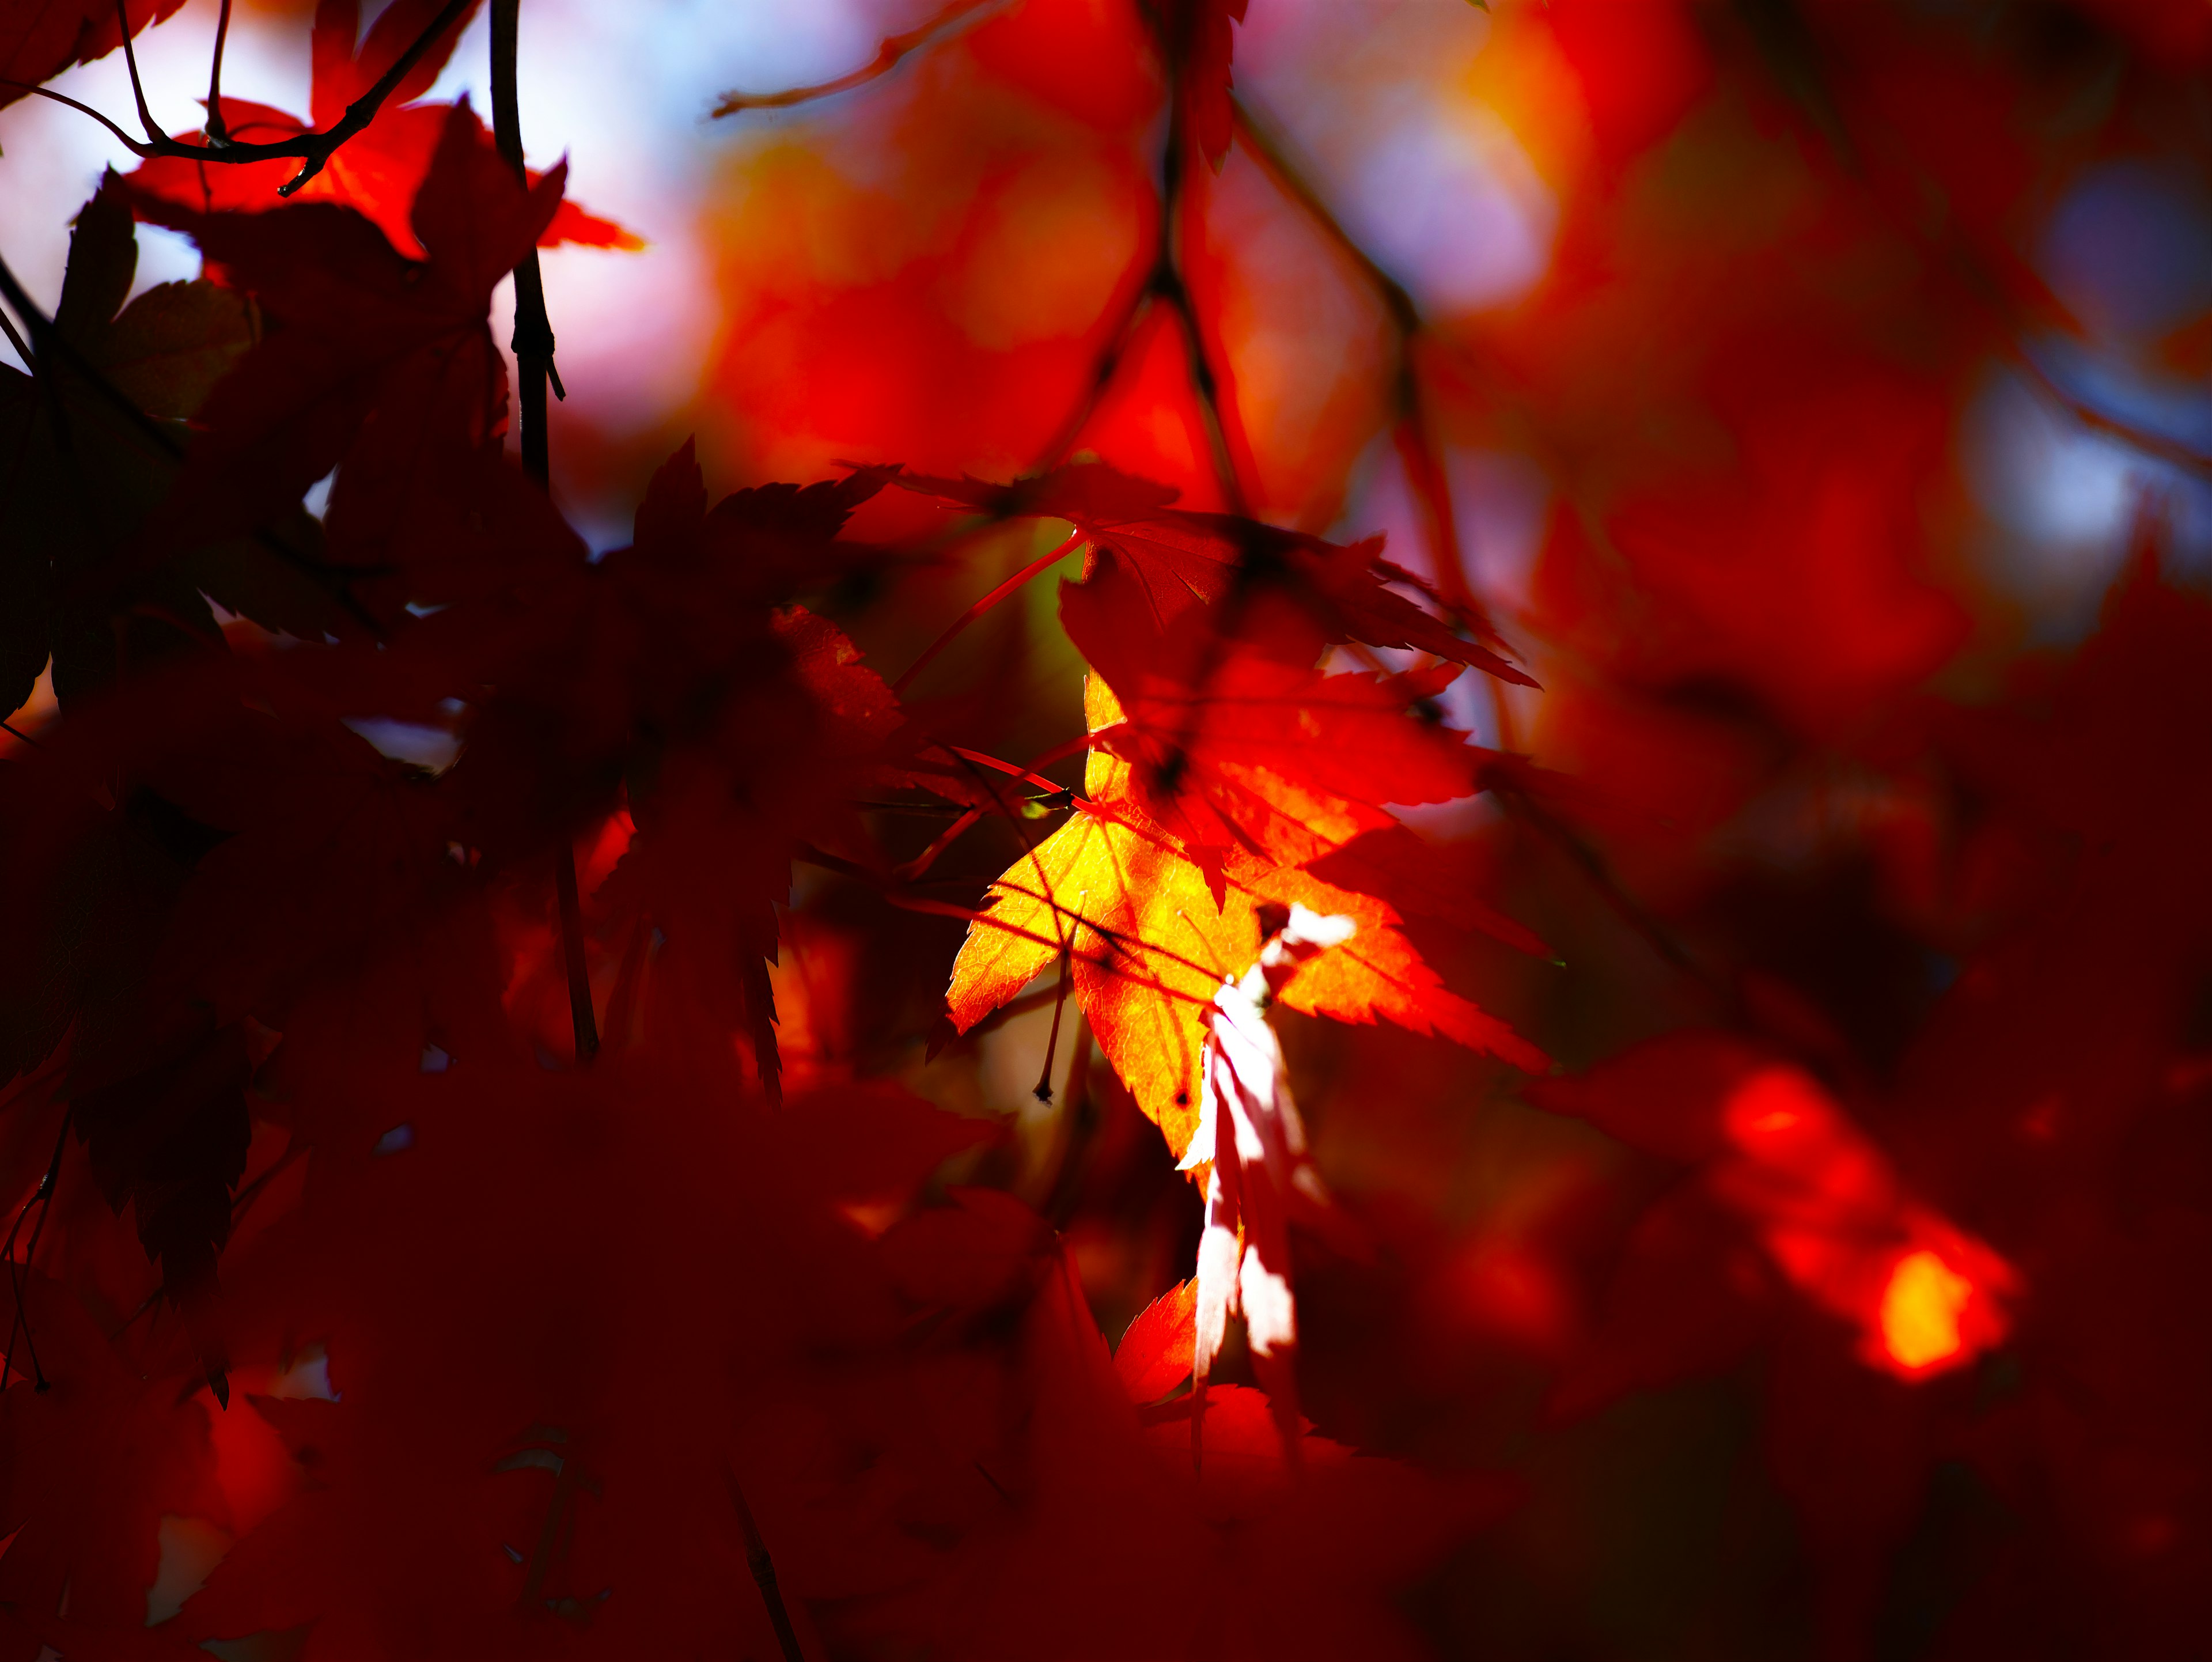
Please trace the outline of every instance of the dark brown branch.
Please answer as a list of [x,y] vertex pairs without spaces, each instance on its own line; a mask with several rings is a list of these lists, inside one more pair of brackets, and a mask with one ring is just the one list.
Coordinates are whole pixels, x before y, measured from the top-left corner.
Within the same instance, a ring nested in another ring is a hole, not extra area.
[[730,1494],[744,1538],[748,1568],[762,1596],[785,1662],[805,1662],[804,1654],[781,1591],[773,1561],[733,1470],[726,1474]]
[[1094,415],[1118,373],[1123,357],[1141,322],[1148,314],[1152,298],[1151,279],[1154,266],[1147,265],[1140,279],[1134,282],[1093,362],[1084,387],[1029,472],[1041,476],[1063,463]]
[[[546,308],[538,250],[532,246],[514,269],[515,322],[511,344],[516,360],[520,448],[524,469],[541,489],[550,490],[546,393],[549,380],[561,393],[553,365],[555,341]],[[590,1062],[600,1047],[593,1006],[573,844],[565,836],[555,853],[555,883],[572,1017],[574,1053],[580,1065]],[[527,175],[520,125],[518,62],[520,0],[492,0],[490,9],[490,71],[495,142],[501,155],[526,189]]]
[[1574,830],[1508,780],[1492,776],[1481,782],[1508,814],[1533,828],[1566,857],[1611,910],[1671,968],[1684,975],[1726,1013],[1735,1014],[1738,1001],[1729,989],[1620,885],[1603,857]]
[[999,3],[1000,0],[956,0],[931,21],[912,30],[883,40],[875,58],[864,66],[826,82],[771,93],[754,94],[726,91],[710,114],[717,119],[755,109],[785,108],[833,95],[866,84],[890,72],[911,52],[954,32]]
[[1161,46],[1170,70],[1169,124],[1160,162],[1160,237],[1158,261],[1148,285],[1149,292],[1173,308],[1182,328],[1188,375],[1201,406],[1212,466],[1228,510],[1239,516],[1248,515],[1248,499],[1231,452],[1219,380],[1213,366],[1182,267],[1190,161],[1182,83],[1187,67],[1183,55],[1162,32]]
[[[19,1330],[25,1342],[32,1363],[35,1391],[43,1392],[49,1389],[36,1348],[35,1337],[24,1306],[25,1274],[33,1259],[52,1201],[70,1125],[70,1111],[65,1109],[50,1162],[31,1200],[27,1201],[0,1248],[0,1255],[7,1258],[15,1306],[14,1318],[0,1367],[0,1390],[4,1390],[9,1373],[12,1370],[15,1337]],[[16,1235],[33,1203],[40,1209],[22,1258],[17,1261],[14,1251]]]
[[589,1062],[600,1049],[590,982],[578,882],[573,846],[564,837],[555,858],[555,881],[576,1058],[580,1064]]
[[[510,346],[516,356],[521,452],[525,469],[543,487],[550,486],[550,460],[546,433],[546,387],[550,380],[557,395],[566,399],[554,367],[555,341],[546,308],[538,253],[533,246],[514,269],[515,324]],[[526,188],[528,180],[520,125],[517,63],[520,0],[493,0],[490,9],[492,95],[495,138],[499,152]]]
[[[167,157],[216,164],[240,165],[272,160],[297,159],[303,162],[300,173],[279,188],[279,195],[289,197],[324,169],[332,153],[368,126],[385,101],[439,38],[459,21],[474,0],[451,0],[375,83],[327,130],[264,143],[236,141],[222,135],[219,106],[210,99],[208,143],[203,145],[173,138],[161,131],[150,114],[137,70],[127,18],[122,19],[125,47],[139,113],[148,137],[137,140],[101,113],[73,99],[33,85],[10,81],[0,82],[66,105],[100,121],[133,154],[143,160]],[[228,6],[217,37],[227,32]],[[215,74],[220,78],[220,43]]]
[[0,310],[0,329],[23,363],[27,371],[35,370],[35,365],[32,350],[4,310]]
[[204,128],[211,145],[226,146],[230,143],[228,130],[222,113],[221,77],[232,8],[232,0],[221,0],[217,29],[212,52],[209,93],[206,103],[207,115]]
[[1394,393],[1396,414],[1395,436],[1412,489],[1423,510],[1434,553],[1438,599],[1484,635],[1492,634],[1469,587],[1449,487],[1422,391],[1416,358],[1417,341],[1427,334],[1426,322],[1409,292],[1347,231],[1276,137],[1267,130],[1241,100],[1232,100],[1235,136],[1274,183],[1354,268],[1383,305],[1398,340]]

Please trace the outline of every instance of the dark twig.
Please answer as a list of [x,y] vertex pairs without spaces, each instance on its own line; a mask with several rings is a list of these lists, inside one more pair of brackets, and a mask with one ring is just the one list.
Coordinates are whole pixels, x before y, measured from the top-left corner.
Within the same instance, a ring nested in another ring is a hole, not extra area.
[[[70,1124],[70,1111],[65,1110],[50,1162],[31,1200],[26,1202],[0,1248],[8,1263],[15,1306],[14,1318],[3,1358],[0,1358],[0,1389],[3,1389],[13,1364],[15,1337],[20,1330],[31,1358],[35,1391],[42,1392],[49,1388],[36,1348],[35,1336],[23,1305],[27,1285],[24,1274],[33,1259],[54,1194]],[[15,1238],[33,1204],[40,1206],[39,1217],[21,1261],[14,1254]]]
[[1133,276],[1127,294],[1094,360],[1082,390],[1043,448],[1030,472],[1041,475],[1061,465],[1073,448],[1104,398],[1141,323],[1149,314],[1152,299],[1152,277],[1157,268],[1157,259]]
[[575,1056],[580,1064],[589,1062],[599,1050],[599,1038],[594,1014],[573,845],[564,837],[555,859],[555,882],[571,1010]]
[[[207,163],[240,165],[285,158],[301,161],[301,171],[278,189],[278,195],[289,197],[323,170],[331,154],[369,125],[384,102],[437,40],[458,21],[474,0],[451,0],[376,82],[327,130],[274,141],[246,142],[219,135],[220,111],[211,99],[208,143],[200,144],[170,137],[153,121],[137,70],[127,18],[123,18],[125,46],[141,119],[149,137],[137,140],[106,116],[76,100],[33,85],[11,81],[0,82],[64,104],[98,120],[132,153],[144,161],[169,156]],[[228,17],[226,6],[223,24],[219,24],[219,41]],[[216,73],[219,77],[220,46]]]
[[1603,857],[1573,830],[1510,782],[1492,776],[1482,781],[1507,813],[1532,827],[1569,860],[1601,899],[1663,962],[1691,980],[1724,1011],[1734,1012],[1738,1001],[1725,984],[1619,884]]
[[[564,398],[553,367],[555,340],[547,312],[538,252],[533,246],[514,269],[515,324],[511,345],[516,359],[520,447],[525,471],[544,489],[550,490],[546,395],[548,382]],[[593,1009],[573,844],[564,837],[555,854],[555,880],[570,1001],[574,1050],[579,1064],[589,1062],[600,1047]],[[490,67],[495,140],[500,154],[526,188],[527,176],[520,125],[518,67],[520,0],[492,0],[490,9]]]
[[1184,242],[1192,215],[1186,212],[1192,171],[1182,83],[1187,70],[1186,55],[1164,28],[1158,34],[1170,79],[1168,127],[1160,161],[1160,222],[1158,259],[1148,286],[1149,292],[1174,309],[1183,337],[1188,372],[1200,404],[1213,468],[1229,511],[1242,517],[1248,514],[1248,499],[1231,450],[1220,381],[1212,363],[1183,271]]
[[127,14],[125,0],[116,0],[115,9],[125,59],[139,117],[144,131],[158,143],[173,142],[154,120],[146,100],[142,80],[136,63],[131,29]]
[[1489,634],[1482,610],[1471,594],[1449,484],[1420,382],[1417,357],[1418,343],[1430,332],[1419,307],[1405,287],[1382,268],[1340,221],[1279,139],[1238,100],[1232,102],[1235,136],[1280,190],[1353,267],[1379,300],[1390,320],[1398,344],[1393,392],[1396,412],[1395,436],[1410,484],[1428,523],[1438,595],[1445,606]]
[[[515,324],[511,344],[517,362],[521,453],[525,470],[544,487],[550,487],[550,460],[546,435],[546,387],[550,380],[556,396],[566,399],[554,366],[555,340],[546,308],[538,253],[533,246],[514,269]],[[520,124],[518,64],[520,0],[493,0],[490,9],[492,95],[495,138],[499,152],[526,188],[528,181]]]
[[232,0],[221,0],[216,33],[212,52],[209,93],[206,103],[207,115],[204,127],[210,146],[225,147],[229,143],[228,132],[222,113],[221,94],[221,77],[232,8]]
[[956,31],[1000,3],[1000,0],[956,0],[930,21],[912,30],[883,40],[875,58],[861,68],[825,82],[767,94],[751,94],[733,91],[724,94],[710,116],[715,119],[755,109],[783,108],[833,95],[872,82],[892,71],[909,53]]
[[748,1568],[760,1592],[785,1662],[805,1662],[803,1652],[780,1587],[771,1556],[734,1472],[726,1472],[728,1488],[744,1537]]
[[25,366],[27,370],[35,370],[35,364],[31,349],[4,310],[0,310],[0,333],[4,333],[6,338]]

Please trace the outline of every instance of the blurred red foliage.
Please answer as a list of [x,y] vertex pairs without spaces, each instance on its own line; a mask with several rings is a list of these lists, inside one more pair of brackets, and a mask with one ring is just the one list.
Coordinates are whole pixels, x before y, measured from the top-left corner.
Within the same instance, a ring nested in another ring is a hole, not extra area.
[[[823,87],[729,95],[719,115],[817,106],[738,146],[711,210],[720,316],[692,439],[554,426],[554,495],[508,452],[546,442],[530,299],[540,245],[640,246],[520,160],[512,0],[494,0],[494,137],[466,101],[424,103],[475,8],[322,0],[311,27],[313,125],[234,98],[85,204],[52,315],[5,275],[21,372],[0,380],[0,1166],[9,1334],[0,1379],[0,1658],[228,1656],[2164,1657],[2193,1653],[2212,1608],[2212,604],[2203,597],[2203,354],[2205,225],[2139,228],[2178,303],[2050,228],[2116,166],[2202,180],[2212,17],[2197,0],[1577,0],[1297,26],[1371,127],[1434,105],[1428,137],[1363,173],[1279,96],[1287,28],[1237,0],[957,0]],[[2069,464],[1989,437],[2022,400],[2050,431],[2133,466],[2127,548],[2036,531],[2028,502]],[[0,3],[3,103],[176,9]],[[627,545],[593,550],[556,506],[565,471],[636,484]],[[206,272],[133,295],[138,222],[188,234]],[[304,141],[375,109],[319,166],[223,154],[235,142]],[[520,398],[489,320],[517,272]],[[1421,183],[1475,155],[1493,201]]]

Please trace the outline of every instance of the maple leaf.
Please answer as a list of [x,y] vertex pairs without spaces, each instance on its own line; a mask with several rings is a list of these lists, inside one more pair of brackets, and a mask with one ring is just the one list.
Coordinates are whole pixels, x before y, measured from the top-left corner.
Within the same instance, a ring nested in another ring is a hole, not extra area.
[[64,1640],[63,1613],[83,1630],[144,1629],[147,1590],[157,1567],[159,1520],[163,1514],[205,1515],[222,1508],[209,1460],[208,1423],[203,1407],[169,1375],[149,1382],[63,1282],[15,1264],[0,1281],[0,1321],[30,1324],[36,1333],[46,1390],[14,1378],[0,1397],[0,1515],[9,1536],[0,1553],[0,1598],[33,1634]]
[[1133,1403],[1147,1404],[1166,1396],[1190,1375],[1198,1294],[1195,1278],[1182,1282],[1149,1304],[1131,1323],[1114,1352],[1115,1369]]
[[51,654],[57,694],[69,704],[112,686],[120,661],[141,667],[211,648],[219,637],[204,594],[270,626],[314,636],[343,619],[329,592],[311,575],[320,549],[319,527],[294,504],[246,533],[184,544],[175,558],[151,569],[131,569],[125,557],[172,484],[195,417],[218,380],[252,348],[258,320],[244,298],[204,281],[156,285],[125,305],[137,258],[129,210],[105,191],[79,212],[53,333],[36,379],[0,368],[0,701],[16,709]]
[[[1215,990],[1260,953],[1261,908],[1302,904],[1318,914],[1352,917],[1358,934],[1306,965],[1279,994],[1291,1008],[1357,1022],[1383,1017],[1419,1032],[1434,1032],[1532,1069],[1545,1066],[1543,1056],[1503,1024],[1446,989],[1396,927],[1399,915],[1383,901],[1336,888],[1299,869],[1279,868],[1232,849],[1224,861],[1218,903],[1204,871],[1172,835],[1147,819],[1137,801],[1129,764],[1094,747],[1074,815],[998,878],[957,959],[946,999],[955,1026],[964,1032],[1066,954],[1076,993],[1109,1061],[1180,1159],[1197,1124],[1202,1096],[1200,1060]],[[1094,735],[1115,728],[1124,718],[1103,682],[1094,677],[1086,688],[1086,716]]]
[[449,474],[453,457],[485,448],[502,432],[507,401],[505,368],[487,324],[492,289],[530,247],[556,211],[566,169],[561,166],[526,191],[495,153],[465,102],[448,113],[410,216],[429,258],[411,262],[356,211],[326,204],[289,206],[264,213],[200,212],[126,186],[139,216],[185,232],[278,324],[218,387],[199,415],[204,430],[162,509],[162,537],[170,545],[240,530],[295,505],[310,485],[337,469],[325,521],[334,561],[374,568],[401,564],[396,543],[423,513],[438,517],[434,486]]
[[609,810],[618,786],[636,829],[602,897],[615,930],[657,930],[666,943],[663,992],[697,1000],[700,1010],[742,1010],[757,1063],[771,1088],[778,1070],[769,965],[778,950],[774,907],[788,896],[792,852],[802,842],[849,846],[860,834],[848,800],[903,726],[894,698],[840,630],[791,601],[793,593],[831,582],[866,554],[836,540],[847,516],[881,484],[872,474],[805,487],[772,484],[735,493],[711,507],[694,450],[688,441],[656,474],[636,519],[636,541],[598,560],[550,563],[527,588],[414,622],[386,658],[401,661],[420,704],[450,696],[466,702],[463,752],[451,776],[461,836],[503,858],[539,845],[546,825],[574,826]]
[[[1286,661],[1310,665],[1324,643],[1413,648],[1522,685],[1534,685],[1526,674],[1484,645],[1465,639],[1386,586],[1404,575],[1382,558],[1380,537],[1347,546],[1233,515],[1173,509],[1175,490],[1084,462],[1006,485],[900,474],[896,484],[946,503],[1006,516],[1046,517],[1070,521],[1087,537],[1086,581],[1104,567],[1118,567],[1127,579],[1100,594],[1099,624],[1146,635],[1164,632],[1194,606],[1222,606],[1215,629],[1230,636],[1243,629]],[[1496,639],[1478,618],[1470,621],[1486,641]]]
[[1269,1397],[1287,1450],[1296,1450],[1300,1433],[1294,1367],[1297,1332],[1288,1229],[1294,1215],[1325,1213],[1329,1199],[1308,1155],[1303,1124],[1289,1089],[1281,1046],[1266,1020],[1266,1009],[1303,962],[1352,938],[1357,928],[1348,917],[1321,917],[1300,905],[1270,935],[1251,970],[1216,993],[1207,1044],[1200,1119],[1180,1161],[1182,1170],[1206,1167],[1205,1224],[1198,1251],[1193,1347],[1193,1448],[1200,1449],[1209,1375],[1225,1337],[1227,1317],[1243,1313],[1255,1368]]
[[1095,741],[1130,764],[1137,804],[1209,864],[1235,846],[1282,865],[1301,865],[1396,821],[1383,805],[1444,802],[1472,792],[1480,755],[1434,719],[1434,699],[1460,671],[1455,664],[1395,676],[1322,673],[1214,635],[1206,610],[1193,607],[1158,636],[1127,629],[1127,569],[1104,567],[1081,585],[1063,584],[1060,612],[1070,639],[1117,697],[1124,721]]
[[[279,193],[301,171],[295,159],[211,166],[185,157],[156,156],[126,175],[135,188],[198,211],[257,212],[276,209],[284,202],[320,202],[354,208],[375,225],[403,255],[417,259],[425,253],[408,212],[458,107],[441,102],[418,103],[448,61],[476,9],[472,5],[414,63],[368,127],[333,151],[323,167],[289,196]],[[226,96],[220,104],[224,134],[231,142],[277,143],[335,125],[352,102],[366,94],[443,9],[437,0],[400,0],[380,11],[362,37],[358,0],[320,0],[310,38],[313,77],[308,121],[257,103]],[[564,199],[536,237],[541,247],[568,243],[635,251],[645,246],[634,234]],[[534,187],[544,175],[533,169],[527,177]]]
[[184,0],[130,0],[121,10],[110,0],[9,0],[0,9],[0,108],[27,94],[27,91],[76,64],[89,63],[116,49],[122,42],[120,22],[126,21],[132,35],[179,11]]

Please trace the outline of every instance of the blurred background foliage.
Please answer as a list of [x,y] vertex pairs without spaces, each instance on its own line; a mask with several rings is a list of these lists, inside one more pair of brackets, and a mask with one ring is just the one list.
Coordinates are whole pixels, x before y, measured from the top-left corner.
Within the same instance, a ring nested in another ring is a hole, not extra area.
[[[568,154],[573,195],[641,234],[641,253],[564,247],[544,258],[568,400],[553,416],[557,495],[597,546],[617,545],[650,469],[693,433],[714,491],[874,460],[999,480],[1075,454],[1179,486],[1184,502],[1344,537],[1385,533],[1391,558],[1480,600],[1543,689],[1455,688],[1454,721],[1578,782],[1565,835],[1477,802],[1407,815],[1557,951],[1557,965],[1416,925],[1430,961],[1571,1068],[1714,1013],[1715,990],[1876,1097],[1953,977],[2014,908],[2028,856],[1989,838],[1918,739],[1931,697],[1972,708],[2033,683],[2089,631],[2148,512],[2172,575],[2199,584],[2212,557],[2212,9],[2195,0],[1254,0],[1235,37],[1235,140],[1163,225],[1164,82],[1133,0],[1008,0],[954,10],[891,1],[530,0],[520,77],[534,162]],[[1374,1451],[1516,1474],[1523,1503],[1437,1572],[1415,1611],[1447,1653],[1497,1658],[1780,1657],[1832,1641],[1805,1525],[1766,1458],[1768,1357],[1567,1417],[1554,1387],[1593,1331],[1630,1231],[1670,1174],[1588,1125],[1522,1103],[1507,1072],[1437,1040],[1280,1018],[1324,1172],[1378,1241],[1376,1262],[1302,1264],[1308,1407],[1324,1431]],[[1039,1102],[1049,1001],[928,1054],[957,924],[891,912],[826,877],[795,895],[776,991],[796,1074],[900,1075],[937,1100],[1010,1119],[1020,1135],[966,1178],[1007,1185],[1061,1222],[1109,1335],[1188,1268],[1199,1202],[1105,1068]],[[1000,756],[1040,756],[1081,731],[1081,669],[1039,581],[914,684],[938,731]],[[843,599],[841,619],[886,673],[910,661],[970,600],[1066,534],[1024,521],[948,538],[927,508],[893,491],[864,510],[859,534],[923,551]],[[1920,1656],[2020,1526],[1964,1464],[1945,1464],[1893,1535],[1869,1603],[1876,1654]],[[71,112],[29,100],[0,112],[0,246],[41,295],[58,290],[68,216],[120,150]],[[233,33],[226,91],[304,108],[307,6],[249,0]],[[204,64],[200,0],[140,43],[156,115],[188,131]],[[1225,480],[1173,308],[1146,301],[1163,234],[1172,234],[1222,406]],[[826,82],[942,19],[890,72],[833,97],[710,119],[718,98]],[[937,874],[980,886],[1021,846],[990,820]],[[197,269],[189,244],[145,227],[140,287]],[[129,107],[112,58],[54,83],[104,109]],[[483,94],[476,40],[434,91]]]

